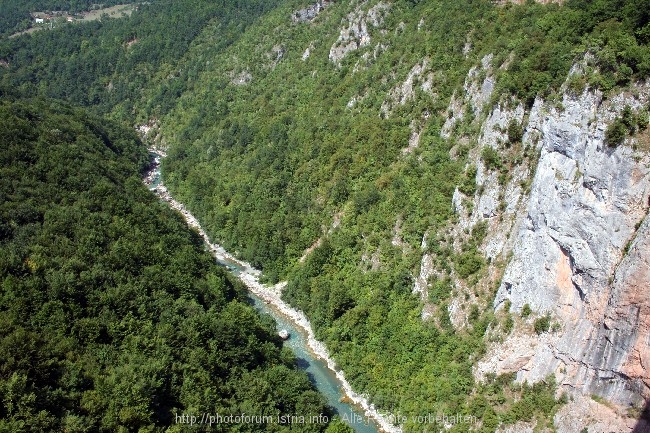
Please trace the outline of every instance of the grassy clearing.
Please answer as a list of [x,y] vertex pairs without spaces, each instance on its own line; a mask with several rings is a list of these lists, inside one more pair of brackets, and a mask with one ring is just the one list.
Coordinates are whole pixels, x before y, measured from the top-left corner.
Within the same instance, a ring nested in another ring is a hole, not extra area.
[[132,15],[131,14],[136,6],[133,4],[124,4],[120,5],[116,5],[111,7],[80,13],[83,17],[80,21],[92,21],[100,19],[102,15],[106,14],[111,18],[119,18]]

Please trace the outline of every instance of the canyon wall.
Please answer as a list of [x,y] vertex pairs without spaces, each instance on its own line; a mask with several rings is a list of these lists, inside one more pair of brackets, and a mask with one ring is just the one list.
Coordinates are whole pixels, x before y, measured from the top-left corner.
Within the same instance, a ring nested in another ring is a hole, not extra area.
[[[605,98],[601,92],[586,88],[577,94],[564,88],[560,101],[548,102],[538,99],[526,113],[516,101],[496,106],[483,122],[479,145],[490,146],[505,155],[509,150],[504,147],[506,126],[513,119],[522,122],[524,132],[521,145],[526,149],[536,148],[539,160],[522,164],[512,172],[506,184],[500,185],[476,152],[478,193],[472,198],[471,214],[463,210],[461,193],[454,200],[460,218],[458,227],[470,228],[480,221],[486,220],[490,229],[481,249],[489,260],[500,257],[507,263],[501,277],[488,273],[498,286],[493,308],[499,313],[506,305],[516,317],[529,308],[533,313],[501,341],[492,343],[487,354],[477,365],[476,374],[516,372],[518,381],[538,382],[552,373],[563,388],[596,395],[623,407],[640,407],[650,395],[650,334],[647,328],[650,322],[648,290],[650,283],[650,220],[648,216],[650,189],[650,163],[647,134],[640,133],[627,138],[620,146],[607,143],[606,131],[627,105],[633,114],[647,108],[650,85],[637,84],[626,90]],[[531,332],[534,321],[545,316],[550,319],[551,328],[546,332]],[[471,91],[485,86],[466,85],[466,101],[481,99],[479,94],[473,95]],[[576,65],[570,74],[581,74],[581,68]],[[528,176],[529,192],[521,188]],[[453,322],[462,326],[462,317]]]

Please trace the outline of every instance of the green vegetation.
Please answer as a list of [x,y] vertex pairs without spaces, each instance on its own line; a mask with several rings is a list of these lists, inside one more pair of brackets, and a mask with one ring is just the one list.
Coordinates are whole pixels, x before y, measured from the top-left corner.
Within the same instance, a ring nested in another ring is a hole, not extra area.
[[481,157],[485,164],[486,169],[490,170],[501,169],[502,165],[501,159],[498,152],[493,148],[489,146],[484,146],[481,153]]
[[512,330],[514,326],[514,320],[511,314],[509,313],[508,313],[504,321],[503,326],[503,330],[505,335],[508,335]]
[[[520,421],[527,421],[551,419],[559,407],[566,402],[566,395],[556,399],[555,394],[556,385],[554,377],[550,376],[541,382],[531,385],[525,382],[521,384],[515,383],[515,373],[497,376],[491,375],[485,382],[479,386],[479,393],[472,399],[470,404],[471,412],[482,418],[483,422],[482,428],[478,431],[486,433],[493,432],[498,427],[500,422],[507,424],[514,424]],[[541,421],[538,425],[544,425]]]
[[645,131],[648,127],[650,120],[650,116],[647,110],[643,110],[638,114],[637,119],[637,124],[640,131]]
[[525,383],[521,386],[521,396],[508,410],[502,417],[505,424],[513,424],[519,421],[531,421],[536,418],[541,419],[551,419],[555,412],[562,404],[566,403],[566,396],[562,396],[558,399],[555,398],[556,384],[553,376],[549,376],[545,381],[539,382],[532,385]]
[[551,327],[551,317],[549,313],[547,313],[547,314],[541,317],[537,318],[534,322],[534,329],[535,331],[538,335],[549,331]]
[[470,197],[473,197],[476,191],[476,179],[477,169],[476,165],[472,164],[467,169],[465,173],[465,177],[462,182],[459,186],[459,190],[464,194]]
[[609,146],[617,146],[621,144],[626,137],[628,133],[628,131],[624,123],[619,119],[617,119],[609,125],[606,131],[605,138],[606,141]]
[[608,145],[614,147],[620,145],[628,135],[634,135],[638,130],[642,131],[646,129],[648,125],[648,112],[642,109],[638,114],[634,113],[630,106],[626,105],[621,112],[621,113],[608,127],[605,133],[605,140]]
[[[259,317],[245,301],[243,290],[205,251],[199,234],[189,231],[180,215],[170,210],[143,186],[139,176],[148,155],[134,133],[57,102],[16,100],[3,93],[0,110],[0,322],[0,431],[148,431],[185,431],[186,426],[176,423],[176,414],[223,413],[288,414],[331,414],[305,374],[296,370],[292,355],[275,335],[272,319]],[[323,432],[327,425],[242,425],[238,431]],[[212,431],[206,426],[199,426],[196,431]]]
[[515,119],[512,119],[509,123],[507,130],[508,138],[508,144],[515,144],[521,142],[523,135],[523,129],[522,124]]
[[458,257],[454,262],[456,271],[461,278],[467,278],[471,275],[479,271],[484,264],[484,260],[479,252],[475,247],[469,250],[462,253]]
[[[229,46],[241,36],[243,30],[260,15],[277,4],[279,0],[262,1],[258,0],[216,2],[156,0],[139,5],[130,17],[63,26],[52,31],[35,33],[12,39],[0,39],[0,59],[8,62],[9,68],[0,68],[0,83],[5,87],[19,90],[26,95],[37,95],[66,100],[73,103],[89,107],[102,114],[107,114],[130,125],[134,123],[133,112],[136,106],[156,115],[167,113],[182,93],[189,90],[206,65],[205,59]],[[206,57],[199,64],[187,65],[184,55],[206,28],[214,34],[203,42],[210,46],[203,53]]]
[[[446,230],[455,217],[450,201],[456,188],[471,197],[475,192],[477,167],[467,164],[469,151],[477,147],[472,109],[456,126],[450,140],[440,136],[452,95],[462,89],[468,70],[492,53],[491,69],[497,84],[492,103],[506,105],[521,100],[528,108],[537,97],[554,98],[574,62],[584,60],[586,73],[569,84],[573,92],[596,87],[606,92],[650,73],[649,0],[568,0],[562,5],[523,4],[498,6],[488,1],[393,1],[380,31],[368,24],[372,43],[343,57],[340,67],[329,60],[329,50],[339,37],[341,22],[351,10],[350,1],[334,2],[310,24],[290,22],[291,12],[306,5],[306,1],[180,2],[161,0],[143,6],[129,18],[109,20],[0,41],[1,83],[30,94],[62,98],[131,126],[158,119],[170,153],[163,166],[167,186],[201,221],[211,237],[264,271],[269,281],[289,280],[284,297],[309,315],[318,337],[324,340],[358,391],[369,393],[380,408],[413,416],[432,412],[473,413],[482,398],[504,400],[501,409],[480,411],[484,430],[525,417],[551,415],[555,403],[544,388],[527,387],[495,397],[473,379],[472,364],[485,351],[484,332],[495,318],[477,305],[490,305],[491,290],[466,307],[473,320],[468,330],[455,331],[447,310],[456,275],[471,287],[486,264],[477,250],[488,228],[476,228],[464,245],[456,246]],[[430,322],[421,321],[422,303],[410,293],[421,258],[420,246],[425,238],[441,273],[428,292],[438,311]],[[499,171],[499,181],[505,183],[513,162],[502,147],[478,149],[487,169]],[[402,102],[391,95],[426,58],[428,74],[414,78],[413,93]],[[425,119],[418,147],[405,154],[412,119]],[[608,142],[617,143],[632,131],[623,115],[616,130],[608,133]],[[515,149],[522,137],[522,125],[512,121],[507,127],[508,145]],[[321,245],[301,262],[304,251],[322,237]],[[524,306],[523,319],[531,314],[530,306]],[[432,92],[420,87],[428,79]]]

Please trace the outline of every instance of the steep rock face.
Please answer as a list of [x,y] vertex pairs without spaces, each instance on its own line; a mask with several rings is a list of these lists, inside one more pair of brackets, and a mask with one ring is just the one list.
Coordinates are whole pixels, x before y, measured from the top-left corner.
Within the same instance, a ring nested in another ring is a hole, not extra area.
[[592,433],[615,432],[627,432],[640,433],[650,431],[647,428],[647,423],[643,420],[639,421],[631,418],[621,418],[612,407],[595,401],[591,396],[585,396],[577,394],[572,396],[572,400],[568,403],[560,408],[554,418],[554,425],[559,433],[585,432]]
[[384,18],[390,9],[389,3],[380,2],[366,11],[362,8],[366,2],[362,2],[359,6],[346,17],[343,22],[339,37],[330,50],[329,59],[339,66],[341,61],[348,53],[369,45],[371,41],[371,33],[368,26],[378,28],[384,23]]
[[[426,58],[422,62],[417,64],[411,69],[403,83],[390,91],[387,100],[382,104],[381,111],[382,115],[388,117],[391,113],[393,108],[399,105],[404,105],[413,99],[417,88],[434,98],[437,96],[432,90],[433,74],[429,69],[430,65],[430,59]],[[417,86],[417,81],[421,81],[421,85]]]
[[511,260],[505,272],[494,303],[498,309],[507,299],[511,302],[513,312],[519,312],[527,303],[539,316],[548,312],[561,328],[555,334],[531,339],[530,344],[514,344],[521,336],[512,335],[501,345],[495,347],[479,365],[478,371],[517,371],[519,380],[538,381],[553,372],[562,384],[587,393],[595,393],[622,405],[637,404],[650,395],[648,385],[648,323],[650,319],[646,292],[650,282],[648,263],[649,236],[647,215],[650,190],[650,159],[646,152],[636,152],[629,146],[609,147],[605,142],[606,127],[625,104],[635,109],[647,103],[648,86],[638,86],[633,94],[621,94],[605,102],[600,93],[587,91],[577,97],[565,95],[560,109],[537,100],[530,113],[523,144],[539,148],[540,158],[533,180],[523,223],[519,229]]
[[[450,319],[456,328],[467,326],[467,303],[482,303],[472,292],[489,290],[499,280],[494,306],[498,312],[507,304],[516,316],[527,305],[534,311],[530,317],[518,321],[514,331],[490,344],[487,354],[477,364],[475,372],[479,379],[486,373],[516,373],[519,381],[538,382],[552,373],[563,388],[586,395],[595,394],[622,406],[641,406],[650,396],[650,302],[647,291],[650,286],[650,158],[647,147],[647,132],[629,139],[620,147],[609,146],[605,139],[607,128],[627,105],[636,113],[648,107],[650,85],[636,85],[628,90],[607,98],[597,91],[588,90],[576,95],[564,89],[560,101],[537,100],[529,111],[515,100],[502,98],[493,108],[487,107],[493,86],[491,56],[487,56],[469,72],[463,89],[452,97],[441,135],[447,139],[455,135],[454,128],[471,109],[477,122],[478,145],[469,152],[469,165],[475,165],[477,189],[473,196],[467,196],[457,189],[452,200],[458,220],[446,230],[454,239],[456,251],[479,223],[487,224],[488,233],[479,249],[487,262],[487,268],[474,283],[463,281],[452,272],[453,293],[448,305]],[[440,277],[433,255],[427,252],[425,238],[420,269],[414,289],[426,302],[429,280]],[[503,158],[521,161],[511,165],[506,177],[490,168],[481,154],[485,148],[492,148]],[[523,124],[524,134],[520,145],[510,144],[507,130],[511,122]],[[551,318],[551,330],[538,335],[533,330],[535,321],[546,314]],[[436,306],[424,305],[423,318],[431,317]],[[569,74],[581,74],[581,66],[577,64]],[[621,418],[621,426],[630,426]]]
[[[469,151],[469,159],[466,170],[475,170],[474,179],[476,190],[469,196],[456,188],[451,204],[458,218],[432,240],[423,239],[421,248],[423,252],[419,273],[416,277],[413,292],[419,295],[425,303],[421,317],[426,320],[433,317],[438,305],[428,303],[429,286],[432,281],[444,279],[446,271],[433,253],[426,251],[429,243],[440,242],[440,238],[452,239],[452,247],[455,253],[460,253],[475,228],[485,225],[487,233],[479,248],[485,260],[487,269],[475,280],[461,278],[455,271],[451,271],[452,290],[447,309],[452,324],[457,328],[469,326],[468,315],[474,303],[481,309],[490,308],[484,294],[492,292],[502,273],[505,262],[514,245],[518,226],[522,224],[522,214],[526,209],[527,197],[523,187],[534,169],[535,160],[531,156],[533,152],[524,152],[522,146],[504,145],[508,140],[507,128],[511,121],[522,122],[525,115],[524,107],[518,101],[503,99],[489,112],[489,106],[495,86],[493,55],[489,53],[481,59],[480,63],[469,70],[462,88],[454,93],[447,108],[447,118],[440,132],[441,137],[448,139],[453,137],[460,143],[477,142]],[[495,168],[485,162],[482,155],[484,148],[491,148],[503,158],[518,159],[518,163],[512,165],[505,177]],[[458,137],[457,126],[469,123],[478,136],[478,141],[472,136]],[[499,69],[507,67],[504,63]]]
[[317,0],[317,2],[305,8],[295,11],[292,15],[292,20],[295,22],[310,22],[314,20],[319,14],[322,10],[329,6],[330,1],[326,0]]
[[[457,94],[453,96],[448,109],[448,116],[442,128],[441,135],[445,138],[450,138],[453,128],[465,116],[465,108],[468,103],[475,117],[479,117],[485,106],[490,99],[494,89],[495,82],[492,76],[492,64],[493,55],[490,54],[483,57],[480,66],[475,66],[469,71],[463,87],[464,93],[464,98],[460,98]],[[480,77],[482,72],[487,76],[480,82]]]
[[621,373],[638,383],[642,382],[646,386],[641,389],[647,398],[650,387],[650,298],[647,292],[650,279],[650,218],[646,217],[639,230],[631,246],[629,254],[623,260],[617,269],[612,292],[609,301],[609,307],[605,315],[603,326],[606,340],[614,340],[619,334],[627,345],[627,356],[622,358]]

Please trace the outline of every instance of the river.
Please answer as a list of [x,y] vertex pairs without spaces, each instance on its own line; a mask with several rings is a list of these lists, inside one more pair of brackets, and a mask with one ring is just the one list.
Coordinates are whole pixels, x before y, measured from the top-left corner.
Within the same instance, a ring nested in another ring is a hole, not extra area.
[[325,346],[316,339],[308,319],[304,314],[285,303],[281,298],[281,291],[285,283],[269,286],[259,283],[261,273],[245,262],[239,261],[218,244],[213,244],[195,217],[180,203],[172,197],[162,182],[160,174],[160,161],[165,156],[164,152],[154,151],[154,159],[151,169],[144,179],[149,188],[172,207],[180,212],[190,226],[196,229],[203,238],[208,248],[219,263],[225,266],[244,283],[249,290],[249,298],[257,311],[271,316],[275,319],[278,330],[284,329],[290,333],[290,337],[285,343],[296,355],[298,367],[306,371],[311,381],[326,398],[329,405],[333,407],[340,417],[358,433],[401,433],[401,428],[392,424],[388,416],[379,413],[365,397],[354,392],[345,378],[344,372],[338,368],[329,355]]

